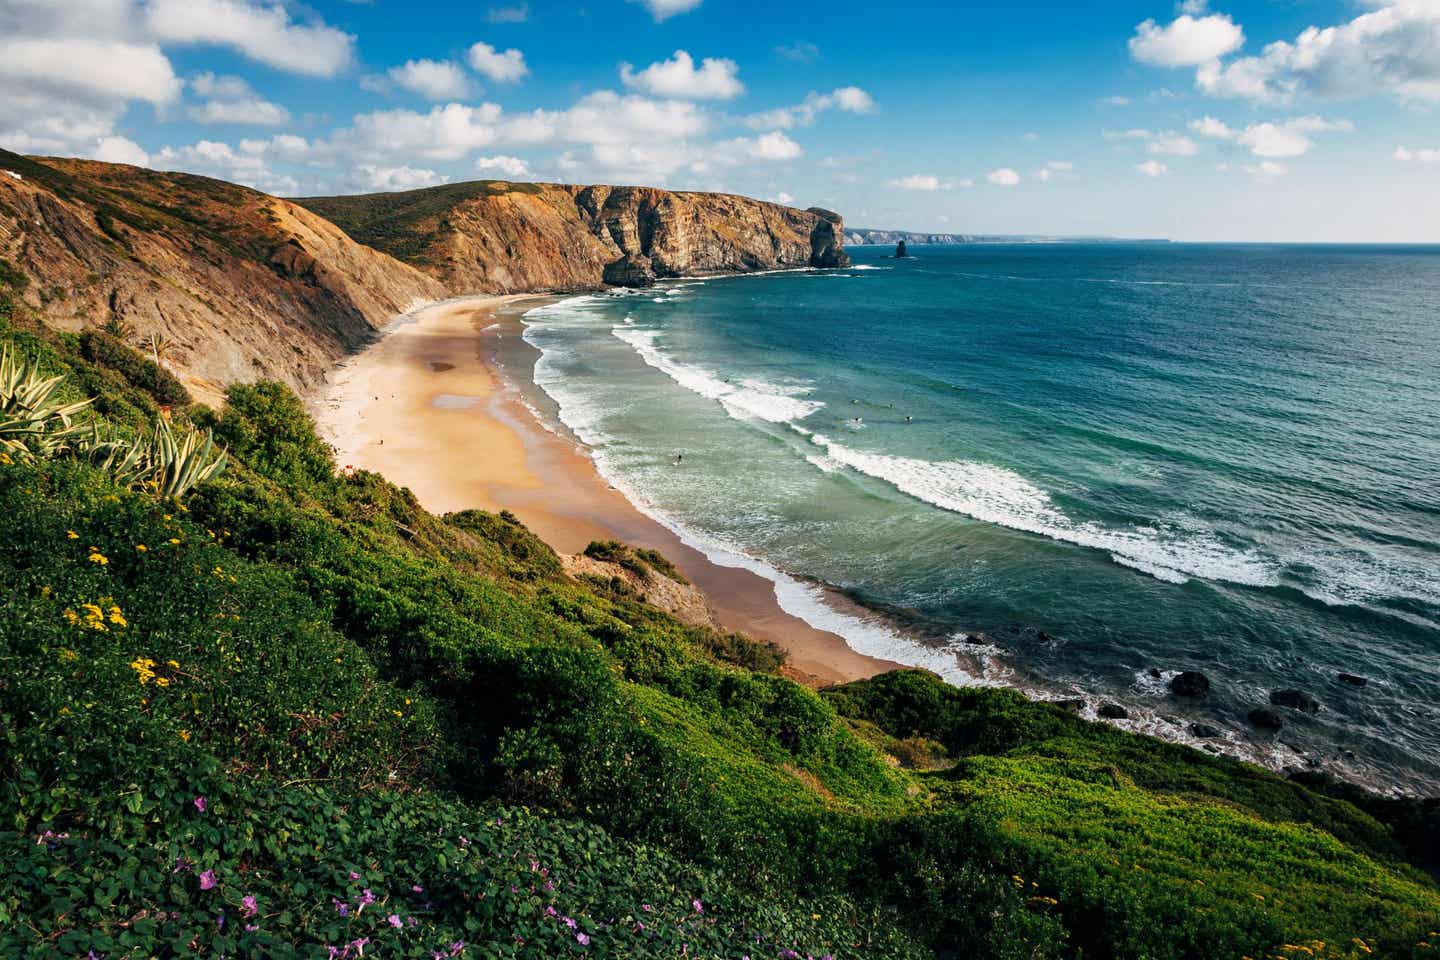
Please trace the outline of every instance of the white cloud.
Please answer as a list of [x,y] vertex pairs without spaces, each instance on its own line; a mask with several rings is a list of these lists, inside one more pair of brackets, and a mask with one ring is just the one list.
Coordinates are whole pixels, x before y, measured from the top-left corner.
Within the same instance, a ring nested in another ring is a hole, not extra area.
[[795,198],[791,194],[782,191],[778,193],[775,199],[779,203],[783,205],[793,205]]
[[470,47],[467,56],[467,60],[472,69],[493,81],[503,83],[515,83],[530,73],[520,50],[513,48],[500,52],[488,43],[478,42]]
[[128,164],[136,166],[148,166],[150,161],[149,154],[135,142],[120,136],[107,136],[99,139],[90,157],[96,160],[109,163]]
[[1187,14],[1193,16],[1200,16],[1208,13],[1209,9],[1208,0],[1183,0],[1178,6],[1178,11],[1183,14]]
[[1338,26],[1306,28],[1291,42],[1281,41],[1267,45],[1259,56],[1244,57],[1223,66],[1217,63],[1203,66],[1197,73],[1197,86],[1207,94],[1283,104],[1305,94],[1340,99],[1386,94],[1405,100],[1440,101],[1440,5],[1431,0],[1369,0],[1370,11]]
[[1264,177],[1275,177],[1282,176],[1288,172],[1288,168],[1282,164],[1268,159],[1255,165],[1247,165],[1242,168],[1245,172],[1255,176]]
[[370,165],[361,165],[356,168],[356,180],[361,188],[384,192],[409,190],[439,185],[449,182],[450,178],[433,170],[413,168],[409,166],[385,167]]
[[1411,149],[1403,146],[1397,148],[1393,155],[1394,159],[1403,162],[1415,162],[1428,165],[1440,163],[1440,149],[1428,148]]
[[776,54],[787,60],[800,63],[811,63],[820,58],[820,49],[816,44],[808,42],[797,42],[789,45],[779,45],[774,48]]
[[212,44],[232,47],[250,58],[281,70],[313,76],[334,76],[349,66],[353,58],[354,37],[319,21],[305,25],[292,22],[284,6],[277,4],[260,6],[245,0],[150,0],[145,11],[145,26],[161,43]]
[[782,132],[774,131],[758,137],[754,139],[753,144],[749,149],[751,155],[757,159],[770,160],[788,160],[797,158],[802,155],[803,151],[799,145]]
[[1195,156],[1199,151],[1199,147],[1191,137],[1166,132],[1147,144],[1147,150],[1150,154],[1176,156]]
[[[159,105],[173,102],[181,92],[182,85],[164,54],[154,45],[77,37],[15,37],[0,37],[0,79],[55,96],[68,96],[92,104],[137,100]],[[17,91],[11,86],[4,95],[9,96]]]
[[624,85],[654,96],[678,99],[698,100],[703,99],[732,99],[744,92],[744,87],[738,78],[738,66],[732,59],[706,58],[697,70],[690,54],[684,50],[677,50],[671,59],[654,63],[637,73],[629,63],[620,65],[620,75]]
[[650,12],[657,23],[676,15],[698,8],[703,0],[631,0],[641,4]]
[[271,172],[267,160],[272,141],[243,140],[238,149],[219,141],[201,140],[191,145],[179,147],[165,147],[151,158],[153,168],[169,170],[176,169],[206,175],[239,183],[273,194],[295,194],[299,188],[298,182],[292,177]]
[[1017,185],[1021,182],[1021,177],[1018,172],[1010,168],[999,168],[988,173],[986,178],[990,184],[999,186],[1010,187]]
[[937,176],[928,174],[913,174],[888,181],[887,186],[894,189],[923,192],[932,192],[950,188],[948,185]]
[[258,96],[242,78],[231,76],[218,76],[209,71],[191,78],[189,85],[195,93],[207,99],[205,103],[190,108],[189,115],[197,122],[204,124],[221,124],[275,126],[283,125],[289,121],[289,113],[285,108]]
[[1222,121],[1208,115],[1198,120],[1191,121],[1188,126],[1191,131],[1200,136],[1213,139],[1229,140],[1234,139],[1237,133]]
[[389,69],[386,74],[396,86],[433,101],[464,99],[471,93],[471,84],[469,79],[458,65],[450,61],[437,61],[419,58]]
[[427,113],[405,110],[378,111],[355,116],[350,129],[337,135],[336,147],[363,150],[370,156],[421,158],[432,160],[457,160],[470,152],[490,145],[498,139],[501,108],[488,102],[474,107],[454,103],[435,107]]
[[1219,14],[1197,17],[1184,13],[1167,26],[1161,27],[1153,20],[1146,20],[1137,26],[1135,34],[1128,43],[1132,58],[1139,62],[1166,67],[1198,66],[1215,60],[1240,48],[1244,42],[1244,32],[1227,15]]
[[1165,163],[1151,159],[1139,164],[1134,168],[1145,176],[1154,178],[1162,176],[1168,173],[1168,167]]
[[531,170],[526,162],[518,157],[505,155],[478,157],[474,163],[474,168],[477,172],[488,173],[499,173],[509,178],[515,179],[528,178],[532,176]]
[[848,86],[836,89],[826,94],[811,92],[802,103],[789,107],[783,107],[747,116],[744,122],[754,129],[785,129],[811,125],[820,113],[834,109],[857,114],[869,114],[877,109],[874,99],[864,90],[856,86]]
[[1074,163],[1067,161],[1050,161],[1035,172],[1035,177],[1043,183],[1048,183],[1057,176],[1072,172],[1074,168]]
[[1133,128],[1128,130],[1116,131],[1106,130],[1103,135],[1107,141],[1132,140],[1151,140],[1155,135],[1151,130],[1140,128]]
[[490,7],[485,17],[489,23],[523,23],[529,20],[529,10],[528,3],[521,3],[510,6]]
[[1346,121],[1330,121],[1317,116],[1306,116],[1278,123],[1269,122],[1250,125],[1235,137],[1235,142],[1246,147],[1256,156],[1270,158],[1285,158],[1305,155],[1315,144],[1310,134],[1353,130],[1353,126]]

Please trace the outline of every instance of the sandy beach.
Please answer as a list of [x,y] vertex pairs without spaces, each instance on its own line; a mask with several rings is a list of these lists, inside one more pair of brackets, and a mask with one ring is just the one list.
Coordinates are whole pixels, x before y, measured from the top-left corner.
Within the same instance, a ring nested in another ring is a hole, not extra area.
[[427,509],[440,514],[464,509],[509,510],[560,553],[577,553],[593,540],[614,539],[663,552],[702,590],[723,627],[776,643],[788,652],[791,675],[818,685],[871,676],[899,665],[853,652],[838,635],[815,629],[779,607],[771,581],[745,570],[719,566],[640,511],[601,477],[582,445],[547,430],[521,400],[517,387],[502,376],[494,358],[504,338],[519,338],[521,314],[545,299],[525,296],[463,298],[426,307],[396,320],[374,344],[342,364],[309,402],[323,435],[335,446],[337,463],[377,472],[412,490]]

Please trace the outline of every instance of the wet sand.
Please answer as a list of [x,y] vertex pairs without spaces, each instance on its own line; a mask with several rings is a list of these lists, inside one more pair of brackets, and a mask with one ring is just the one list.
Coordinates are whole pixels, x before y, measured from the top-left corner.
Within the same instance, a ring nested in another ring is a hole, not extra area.
[[722,626],[776,643],[788,653],[791,676],[819,685],[866,677],[900,666],[852,651],[839,636],[814,628],[780,608],[771,581],[749,571],[717,565],[640,511],[601,477],[581,444],[545,429],[521,400],[519,385],[505,380],[495,359],[503,345],[510,359],[531,348],[518,346],[521,313],[547,300],[528,295],[466,298],[429,306],[396,320],[375,343],[340,366],[309,402],[323,435],[335,446],[337,463],[377,472],[412,490],[426,509],[439,514],[471,508],[509,510],[560,553],[577,553],[593,540],[615,539],[660,551],[703,591]]

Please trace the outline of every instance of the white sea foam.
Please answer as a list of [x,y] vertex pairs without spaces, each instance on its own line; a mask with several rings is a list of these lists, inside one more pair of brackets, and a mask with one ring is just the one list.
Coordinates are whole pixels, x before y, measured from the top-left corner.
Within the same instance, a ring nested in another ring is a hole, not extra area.
[[865,271],[888,270],[893,268],[869,264],[853,264],[848,269],[855,271]]
[[881,479],[908,495],[941,508],[987,522],[1106,552],[1117,561],[1168,582],[1182,582],[1190,576],[1255,586],[1273,586],[1279,584],[1277,564],[1252,552],[1229,547],[1210,534],[1155,528],[1110,529],[1094,522],[1078,522],[1063,514],[1046,492],[1011,470],[984,463],[960,461],[937,462],[858,451],[818,434],[809,434],[811,442],[825,449],[832,459],[859,472]]
[[664,373],[681,386],[701,396],[719,402],[731,417],[738,420],[762,420],[775,423],[784,423],[804,419],[824,407],[823,403],[792,395],[805,388],[784,388],[756,379],[744,379],[736,383],[726,381],[704,367],[679,361],[657,348],[658,331],[637,329],[633,327],[614,327],[612,334],[632,346],[647,364]]

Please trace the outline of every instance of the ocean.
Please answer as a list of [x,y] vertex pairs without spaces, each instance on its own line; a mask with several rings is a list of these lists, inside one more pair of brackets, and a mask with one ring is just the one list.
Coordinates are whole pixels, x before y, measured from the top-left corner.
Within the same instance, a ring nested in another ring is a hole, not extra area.
[[[589,446],[601,472],[638,505],[720,562],[770,576],[785,609],[845,637],[859,651],[933,669],[956,684],[1008,684],[1050,699],[1084,697],[1086,716],[1110,701],[1131,713],[1116,724],[1281,768],[1319,767],[1390,790],[1434,792],[1440,777],[1440,248],[1052,243],[918,246],[902,261],[889,248],[851,247],[852,268],[660,283],[655,289],[575,297],[531,311],[525,319],[539,413]],[[1275,690],[1295,688],[1320,700],[1318,713],[1288,710],[1278,735],[1252,730],[1245,717]],[[1202,701],[1175,699],[1166,684],[1180,670],[1203,670],[1214,685]],[[1197,737],[1193,724],[1213,725],[1220,736]],[[1338,680],[1342,672],[1367,679],[1362,688]]]

